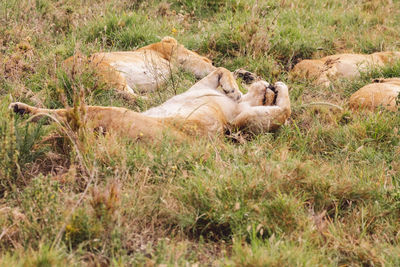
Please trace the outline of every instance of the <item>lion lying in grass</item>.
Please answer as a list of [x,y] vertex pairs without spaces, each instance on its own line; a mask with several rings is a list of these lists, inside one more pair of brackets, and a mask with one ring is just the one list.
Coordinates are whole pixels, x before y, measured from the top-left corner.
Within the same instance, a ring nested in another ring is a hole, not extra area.
[[360,108],[375,109],[376,107],[381,106],[389,110],[394,111],[398,111],[398,105],[396,102],[398,99],[400,92],[400,78],[391,78],[389,79],[378,79],[375,83],[369,84],[363,87],[356,92],[350,97],[349,104],[353,109]]
[[[89,106],[85,107],[85,120],[90,123],[91,127],[115,132],[119,135],[127,136],[134,139],[151,139],[160,138],[164,132],[168,132],[179,138],[196,135],[211,136],[222,133],[228,125],[254,133],[260,133],[276,129],[286,121],[291,113],[288,88],[283,82],[278,82],[273,86],[264,81],[256,79],[248,88],[248,92],[244,96],[239,90],[235,78],[231,72],[223,68],[218,68],[195,84],[187,91],[170,99],[161,105],[140,113],[123,108],[111,107]],[[37,115],[36,119],[42,115],[51,115],[63,121],[67,120],[69,111],[65,109],[58,109],[54,110],[37,108],[19,102],[10,104],[10,109],[17,113]],[[221,86],[222,91],[218,90]]]
[[294,67],[290,74],[292,78],[299,78],[313,80],[314,84],[328,87],[331,83],[332,80],[339,78],[355,78],[360,76],[360,71],[365,71],[369,68],[374,67],[381,67],[391,63],[400,59],[400,52],[378,52],[369,55],[361,54],[341,54],[328,56],[320,59],[308,60],[303,60]]
[[194,74],[198,78],[202,78],[216,69],[209,59],[187,49],[171,37],[164,37],[161,42],[155,43],[141,48],[135,51],[115,52],[108,52],[96,53],[87,58],[81,54],[77,54],[65,60],[64,65],[66,68],[73,69],[86,64],[94,70],[104,81],[120,90],[124,91],[136,96],[136,91],[141,93],[154,90],[169,78],[173,70],[179,67]]

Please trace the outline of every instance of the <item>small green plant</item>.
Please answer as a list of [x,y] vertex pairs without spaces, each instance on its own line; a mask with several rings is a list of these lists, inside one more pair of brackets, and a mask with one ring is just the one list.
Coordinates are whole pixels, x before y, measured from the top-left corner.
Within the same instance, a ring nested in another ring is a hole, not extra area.
[[115,183],[111,183],[107,188],[100,189],[96,187],[91,190],[91,198],[89,202],[89,206],[78,208],[72,215],[70,221],[66,224],[63,236],[63,240],[69,248],[74,249],[79,248],[85,248],[92,251],[95,251],[106,248],[111,254],[115,249],[119,249],[118,239],[121,238],[117,228],[117,221],[116,212],[119,207],[120,202],[119,189]]
[[38,146],[37,143],[44,134],[42,122],[32,125],[24,123],[18,118],[13,115],[7,108],[8,101],[1,101],[1,108],[4,112],[5,116],[0,120],[0,152],[1,156],[0,165],[0,195],[3,196],[8,193],[23,185],[26,185],[27,181],[24,178],[26,169],[25,166],[34,162],[42,157],[47,150],[46,146]]
[[83,246],[94,250],[99,249],[101,245],[100,240],[101,233],[102,229],[101,224],[92,218],[88,213],[85,208],[79,208],[72,216],[71,220],[66,226],[64,236],[63,238],[68,247],[75,249],[79,246]]

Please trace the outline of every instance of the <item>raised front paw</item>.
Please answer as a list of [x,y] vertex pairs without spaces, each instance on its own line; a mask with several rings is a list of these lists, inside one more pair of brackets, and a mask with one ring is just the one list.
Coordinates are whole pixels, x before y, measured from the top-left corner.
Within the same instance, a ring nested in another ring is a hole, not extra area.
[[277,82],[274,84],[276,91],[276,105],[278,106],[282,109],[283,113],[285,115],[285,119],[289,117],[291,113],[290,104],[290,100],[288,87],[285,83],[281,82]]
[[24,114],[30,113],[30,107],[27,105],[23,103],[19,102],[14,102],[9,105],[9,109],[16,113],[23,115]]
[[258,76],[257,75],[246,70],[242,68],[235,70],[233,74],[234,74],[235,79],[240,78],[242,79],[244,83],[249,84],[251,84],[256,81],[260,80]]
[[274,86],[276,93],[278,94],[282,92],[288,92],[288,88],[286,84],[282,82],[279,81],[275,83]]

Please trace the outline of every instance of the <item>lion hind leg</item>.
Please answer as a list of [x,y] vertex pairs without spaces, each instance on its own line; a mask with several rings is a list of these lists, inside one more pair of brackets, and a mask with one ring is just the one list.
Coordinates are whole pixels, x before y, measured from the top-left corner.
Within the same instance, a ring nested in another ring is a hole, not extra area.
[[34,117],[30,120],[34,122],[35,122],[42,118],[44,116],[55,116],[59,119],[66,119],[67,113],[66,109],[48,109],[38,108],[19,102],[14,102],[9,105],[9,109],[13,111],[13,112],[21,115],[25,114],[34,115]]

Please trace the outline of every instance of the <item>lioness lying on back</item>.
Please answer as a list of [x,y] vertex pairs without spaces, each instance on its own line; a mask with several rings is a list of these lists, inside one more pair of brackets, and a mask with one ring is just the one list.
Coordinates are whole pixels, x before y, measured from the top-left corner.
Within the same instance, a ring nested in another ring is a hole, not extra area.
[[374,67],[381,67],[395,61],[400,60],[400,52],[379,52],[368,55],[360,54],[341,54],[328,56],[320,59],[308,60],[303,60],[294,67],[290,74],[292,78],[300,78],[313,80],[315,84],[328,87],[331,83],[332,80],[339,78],[354,78],[360,76],[360,71],[365,71],[369,68]]
[[155,43],[141,48],[135,51],[117,52],[108,52],[96,53],[87,58],[80,54],[70,57],[64,61],[64,65],[68,68],[76,68],[83,64],[87,64],[107,83],[119,89],[135,95],[135,91],[140,92],[145,92],[154,90],[163,83],[170,77],[172,71],[180,67],[192,73],[198,78],[203,78],[215,69],[211,61],[207,58],[187,49],[171,37],[164,37],[161,42]]
[[[124,108],[91,106],[86,107],[86,121],[94,128],[100,128],[136,139],[159,139],[166,130],[179,138],[194,135],[210,135],[221,134],[228,125],[255,133],[260,133],[276,129],[285,122],[291,113],[288,89],[285,84],[278,82],[273,86],[262,80],[256,81],[250,85],[246,94],[242,96],[235,79],[231,72],[223,68],[218,68],[198,82],[185,92],[170,99],[161,105],[150,109],[142,113],[138,113]],[[69,110],[63,109],[53,110],[36,108],[19,102],[10,104],[10,109],[18,113],[41,114],[51,114],[61,120],[67,120]],[[219,91],[220,86],[223,90]]]

